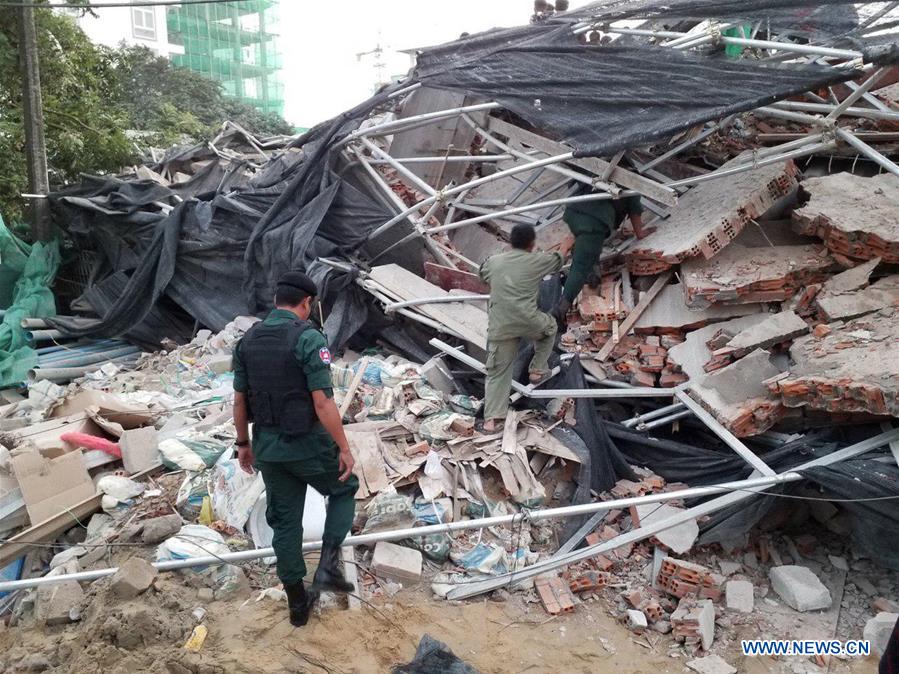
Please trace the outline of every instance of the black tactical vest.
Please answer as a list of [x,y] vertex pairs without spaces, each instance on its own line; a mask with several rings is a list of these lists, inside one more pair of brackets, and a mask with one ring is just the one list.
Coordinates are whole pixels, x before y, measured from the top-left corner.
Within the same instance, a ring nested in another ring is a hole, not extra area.
[[262,322],[255,324],[240,341],[240,356],[247,372],[249,389],[248,396],[251,419],[260,430],[271,430],[287,435],[299,435],[308,433],[317,418],[305,375],[295,356],[295,349],[300,335],[314,326],[306,321],[297,320],[275,326],[267,326]]

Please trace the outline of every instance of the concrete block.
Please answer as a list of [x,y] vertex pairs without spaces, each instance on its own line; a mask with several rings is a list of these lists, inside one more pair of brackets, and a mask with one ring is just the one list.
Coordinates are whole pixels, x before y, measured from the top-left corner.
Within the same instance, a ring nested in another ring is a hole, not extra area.
[[84,594],[79,584],[75,581],[66,581],[58,584],[42,587],[38,590],[37,611],[39,619],[49,626],[66,624],[74,621],[80,612],[80,607]]
[[182,520],[179,514],[172,514],[143,521],[143,528],[141,538],[143,543],[148,544],[152,544],[159,543],[178,533],[182,526]]
[[380,541],[376,544],[372,560],[372,569],[380,576],[402,583],[416,583],[420,581],[422,570],[422,555],[419,551],[384,541]]
[[695,659],[686,663],[686,667],[698,674],[734,674],[738,671],[718,655],[711,655],[706,657]]
[[648,626],[647,618],[643,612],[639,610],[630,609],[627,611],[628,623],[628,628],[636,632],[641,632],[647,628]]
[[812,571],[806,567],[794,565],[786,565],[771,568],[769,572],[769,579],[774,590],[788,606],[796,610],[804,612],[829,608],[833,602],[829,591]]
[[55,555],[51,560],[48,567],[51,569],[64,565],[71,560],[76,560],[87,552],[87,548],[80,546],[74,546],[76,547],[71,547]]
[[150,588],[156,577],[157,571],[149,562],[133,556],[121,565],[113,576],[111,586],[112,591],[118,596],[125,599],[130,599],[136,597]]
[[742,613],[752,613],[754,606],[754,587],[752,583],[748,581],[738,580],[727,581],[725,588],[727,609]]
[[719,567],[722,575],[726,576],[730,576],[741,571],[743,565],[737,562],[725,561],[719,561]]
[[430,386],[448,395],[454,394],[456,390],[455,384],[450,369],[447,365],[445,359],[441,356],[437,356],[424,363],[421,369],[423,376]]
[[867,621],[863,631],[863,638],[871,643],[872,648],[876,654],[881,655],[885,652],[887,646],[890,638],[899,620],[899,613],[891,613],[881,612],[871,619]]
[[232,370],[232,354],[219,354],[211,357],[204,362],[205,366],[211,370],[214,374],[219,375],[223,374]]
[[780,370],[770,360],[770,352],[760,349],[756,350],[732,364],[708,374],[701,385],[715,390],[727,404],[737,404],[753,398],[764,398],[768,396],[768,389],[762,382],[780,374]]
[[[655,538],[663,545],[673,552],[679,554],[689,551],[699,534],[699,527],[695,520],[691,520],[656,534]],[[661,521],[683,512],[683,509],[673,507],[665,504],[636,505],[632,510],[632,520],[635,513],[637,517],[634,526],[641,526]]]
[[834,568],[845,572],[849,572],[849,566],[847,560],[843,557],[831,555],[828,555],[828,558]]
[[122,459],[125,470],[131,475],[148,469],[159,463],[159,457],[157,431],[152,426],[124,431],[119,441],[119,445],[122,453]]

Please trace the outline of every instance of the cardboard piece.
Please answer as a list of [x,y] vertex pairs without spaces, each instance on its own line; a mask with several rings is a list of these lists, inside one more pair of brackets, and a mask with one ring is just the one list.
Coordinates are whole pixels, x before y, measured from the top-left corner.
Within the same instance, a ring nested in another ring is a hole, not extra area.
[[40,450],[75,451],[78,447],[60,439],[65,433],[78,432],[101,437],[107,437],[102,428],[83,413],[79,413],[66,417],[51,419],[44,422],[27,427],[17,433],[22,439],[29,442],[35,447]]
[[122,432],[116,432],[117,428],[128,430],[145,426],[152,422],[156,416],[145,407],[133,406],[126,403],[118,397],[112,394],[95,390],[83,390],[69,398],[53,411],[52,418],[59,418],[83,413],[94,418],[100,415],[109,425],[108,431],[116,437],[120,436]]
[[95,493],[94,485],[88,473],[80,451],[69,452],[57,449],[40,450],[32,449],[15,454],[11,461],[32,526],[60,513],[92,497]]

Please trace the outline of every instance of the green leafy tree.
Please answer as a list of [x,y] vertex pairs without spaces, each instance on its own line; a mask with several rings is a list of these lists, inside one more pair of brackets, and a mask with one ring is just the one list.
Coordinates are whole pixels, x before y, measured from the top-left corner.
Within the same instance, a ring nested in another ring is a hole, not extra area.
[[[142,46],[123,46],[111,52],[117,78],[117,90],[121,97],[117,103],[127,109],[135,129],[160,132],[167,142],[175,142],[178,136],[197,137],[194,122],[207,126],[206,136],[216,133],[223,122],[229,119],[258,135],[293,134],[293,127],[278,115],[262,113],[250,105],[226,96],[219,83],[197,72],[173,65],[169,60]],[[173,109],[178,111],[178,117],[171,114]]]
[[[74,179],[82,172],[100,173],[117,171],[134,158],[134,148],[123,131],[128,128],[128,112],[110,102],[117,98],[114,88],[115,78],[109,61],[99,49],[93,45],[70,17],[45,10],[37,10],[35,14],[40,62],[46,144],[52,184],[57,186]],[[0,8],[0,167],[0,210],[9,221],[20,220],[25,203],[19,195],[27,190],[22,101],[22,84],[18,59],[19,40],[17,16],[15,8]]]

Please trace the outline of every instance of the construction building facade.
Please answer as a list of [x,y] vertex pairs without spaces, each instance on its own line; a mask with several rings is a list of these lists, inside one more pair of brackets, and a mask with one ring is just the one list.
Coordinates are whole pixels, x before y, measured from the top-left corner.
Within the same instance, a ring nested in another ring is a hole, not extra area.
[[204,74],[222,83],[225,93],[255,107],[261,111],[284,115],[284,93],[280,75],[282,60],[277,44],[278,0],[242,0],[228,3],[175,6],[168,9],[167,20],[168,39],[172,44],[183,48],[183,53],[174,53],[171,58],[175,64]]

